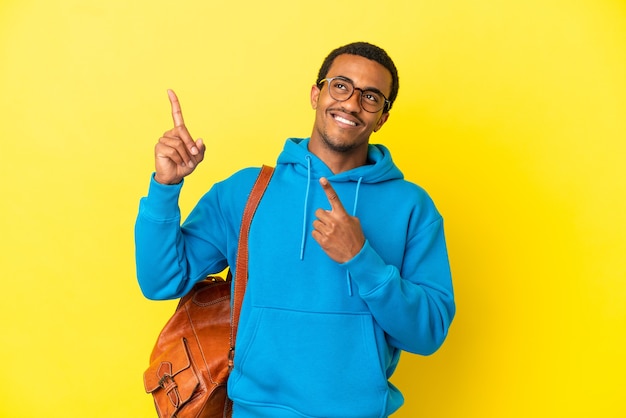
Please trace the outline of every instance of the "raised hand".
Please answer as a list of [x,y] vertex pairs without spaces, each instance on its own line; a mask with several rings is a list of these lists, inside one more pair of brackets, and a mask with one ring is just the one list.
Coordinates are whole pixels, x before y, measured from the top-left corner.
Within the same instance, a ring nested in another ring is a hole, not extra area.
[[339,263],[343,263],[348,261],[354,257],[362,248],[365,242],[365,238],[360,223],[359,219],[348,214],[344,208],[336,193],[326,178],[321,178],[320,183],[331,205],[331,211],[319,209],[315,213],[317,218],[313,223],[313,230],[312,234],[314,238],[331,259]]
[[168,95],[171,105],[174,128],[164,133],[155,146],[155,180],[160,183],[165,184],[176,184],[181,182],[183,178],[193,172],[197,165],[203,160],[206,147],[201,139],[194,141],[185,125],[180,104],[176,95],[172,90],[168,90]]

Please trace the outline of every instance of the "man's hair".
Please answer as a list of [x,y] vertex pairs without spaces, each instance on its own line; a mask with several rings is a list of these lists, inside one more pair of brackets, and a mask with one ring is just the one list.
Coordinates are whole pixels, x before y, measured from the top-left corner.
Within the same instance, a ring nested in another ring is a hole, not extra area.
[[399,88],[399,79],[397,70],[392,60],[389,56],[382,48],[366,42],[355,42],[340,47],[332,51],[325,59],[319,71],[316,85],[321,88],[321,81],[325,79],[331,66],[336,58],[341,55],[346,54],[360,56],[377,62],[386,68],[390,72],[392,77],[391,92],[388,98],[389,102],[383,112],[388,112],[391,108],[397,96]]

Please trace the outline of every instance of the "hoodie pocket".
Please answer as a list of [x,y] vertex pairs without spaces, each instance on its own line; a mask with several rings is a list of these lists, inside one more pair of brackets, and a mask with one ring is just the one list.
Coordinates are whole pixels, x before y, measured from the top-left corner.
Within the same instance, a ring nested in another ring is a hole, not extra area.
[[266,308],[254,308],[250,318],[252,326],[238,336],[238,344],[243,351],[237,353],[230,389],[232,397],[240,402],[289,409],[305,416],[316,417],[380,417],[385,409],[388,389],[388,384],[379,359],[372,317],[368,314],[315,313]]

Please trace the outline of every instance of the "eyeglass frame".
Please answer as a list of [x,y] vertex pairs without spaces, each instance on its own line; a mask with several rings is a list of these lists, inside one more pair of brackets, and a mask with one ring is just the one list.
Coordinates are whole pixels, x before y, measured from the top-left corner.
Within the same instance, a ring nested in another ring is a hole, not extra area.
[[[355,91],[359,90],[360,94],[360,98],[359,103],[360,107],[365,111],[369,113],[376,113],[383,109],[383,113],[389,109],[391,103],[389,99],[379,90],[375,88],[367,88],[363,89],[355,86],[352,80],[344,76],[334,76],[336,77],[324,78],[317,83],[321,87],[325,81],[329,86],[329,94],[333,100],[341,102],[349,100],[353,96]],[[351,93],[347,98],[340,100],[332,96],[330,87],[330,83],[335,79],[339,79],[345,81],[351,85],[353,89]],[[375,111],[370,111],[364,108],[362,103],[363,97],[363,93],[368,92],[366,91],[373,92],[379,94],[383,97],[384,101],[382,108]]]

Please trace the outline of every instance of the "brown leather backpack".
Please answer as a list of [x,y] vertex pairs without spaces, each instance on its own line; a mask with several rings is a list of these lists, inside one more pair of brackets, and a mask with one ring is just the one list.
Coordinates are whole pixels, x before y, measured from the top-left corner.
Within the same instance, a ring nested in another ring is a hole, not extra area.
[[226,385],[233,360],[239,315],[248,277],[248,235],[253,215],[273,173],[273,167],[263,166],[247,201],[241,224],[233,297],[233,308],[231,314],[231,294],[232,276],[229,270],[226,280],[213,275],[196,284],[188,294],[181,298],[174,314],[163,328],[152,351],[149,368],[143,373],[146,393],[152,393],[159,418],[219,418],[230,417],[232,413],[232,403],[227,397]]

